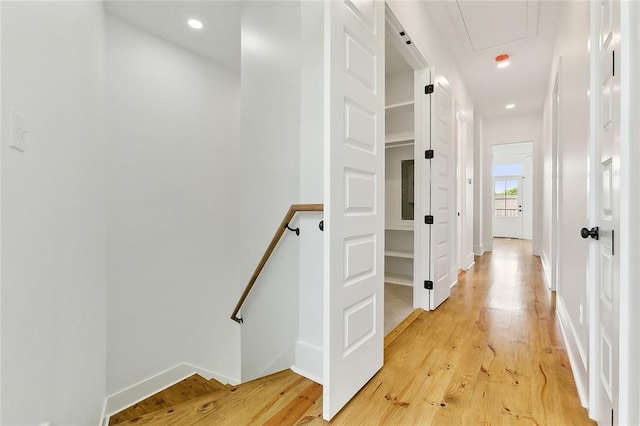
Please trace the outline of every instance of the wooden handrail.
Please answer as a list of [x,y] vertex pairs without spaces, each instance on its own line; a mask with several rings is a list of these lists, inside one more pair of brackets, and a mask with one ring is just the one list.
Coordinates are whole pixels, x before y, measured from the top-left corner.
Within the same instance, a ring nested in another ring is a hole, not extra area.
[[243,319],[237,316],[241,308],[252,289],[258,277],[264,268],[267,262],[274,250],[291,220],[297,212],[303,212],[324,211],[324,204],[292,204],[288,210],[259,263],[256,268],[239,300],[236,305],[230,318],[242,325]]

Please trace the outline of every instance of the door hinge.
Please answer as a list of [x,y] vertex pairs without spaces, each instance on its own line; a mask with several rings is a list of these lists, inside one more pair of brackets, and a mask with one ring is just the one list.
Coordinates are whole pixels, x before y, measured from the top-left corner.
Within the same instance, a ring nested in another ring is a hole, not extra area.
[[425,86],[425,94],[432,94],[434,91],[434,85],[432,84],[430,84]]
[[614,424],[614,409],[612,409],[611,412],[611,425],[613,426]]
[[434,222],[434,217],[431,215],[426,215],[425,218],[425,224],[433,224]]
[[425,151],[425,159],[433,159],[434,157],[434,150],[430,149]]
[[427,280],[425,280],[424,283],[424,288],[428,290],[433,290],[433,281]]
[[613,50],[612,53],[612,77],[615,77],[615,50]]

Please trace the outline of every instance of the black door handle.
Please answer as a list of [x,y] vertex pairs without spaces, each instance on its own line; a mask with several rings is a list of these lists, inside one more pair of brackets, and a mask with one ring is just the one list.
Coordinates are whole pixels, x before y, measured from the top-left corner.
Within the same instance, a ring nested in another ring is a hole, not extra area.
[[581,229],[580,233],[582,238],[586,239],[586,238],[590,237],[596,240],[600,239],[599,238],[599,227],[595,226],[597,227],[594,227],[589,230],[589,229],[585,227]]

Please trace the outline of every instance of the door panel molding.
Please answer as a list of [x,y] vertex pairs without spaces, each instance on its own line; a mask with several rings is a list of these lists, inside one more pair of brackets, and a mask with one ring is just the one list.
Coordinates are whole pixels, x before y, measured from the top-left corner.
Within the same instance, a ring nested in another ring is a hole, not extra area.
[[601,424],[619,424],[619,389],[620,263],[619,243],[613,235],[620,236],[620,144],[620,78],[619,56],[613,53],[620,48],[620,4],[613,0],[604,0],[591,4],[591,43],[593,47],[591,52],[591,116],[593,121],[591,144],[589,154],[589,188],[588,201],[589,209],[588,226],[599,226],[600,239],[589,241],[588,279],[590,284],[589,297],[589,306],[591,310],[589,338],[589,414]]
[[323,353],[323,417],[329,421],[381,367],[383,362],[383,325],[384,171],[384,3],[372,0],[325,1],[324,51],[325,115],[324,197],[325,201],[323,315],[324,344]]

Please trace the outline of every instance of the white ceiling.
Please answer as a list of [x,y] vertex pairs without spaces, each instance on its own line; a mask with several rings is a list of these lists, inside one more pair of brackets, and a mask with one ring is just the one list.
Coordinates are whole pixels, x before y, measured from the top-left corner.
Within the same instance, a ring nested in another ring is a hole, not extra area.
[[493,165],[508,165],[522,163],[526,158],[530,158],[532,156],[533,152],[532,142],[525,142],[523,143],[516,143],[500,145],[494,145],[492,152],[493,157],[492,160]]
[[[168,1],[164,0],[152,1],[136,1],[106,0],[105,5],[106,12],[122,19],[159,37],[172,42],[195,53],[205,57],[235,71],[240,72],[240,22],[242,2],[238,1]],[[186,25],[189,18],[195,18],[203,22],[204,26],[201,30],[194,30]]]
[[[474,101],[474,113],[485,117],[494,117],[541,111],[550,75],[556,19],[559,2],[531,0],[483,1],[473,0],[429,1],[426,8],[434,17],[433,21],[448,41],[448,45]],[[498,70],[494,58],[500,54],[510,54],[510,67]],[[515,109],[507,110],[503,107],[509,103],[517,104]]]
[[[529,6],[538,4],[532,1],[491,2],[465,1],[457,1],[456,4],[463,23],[468,40],[474,52],[500,46],[525,39],[528,35],[528,18]],[[533,25],[535,29],[537,10],[532,10]]]
[[[494,117],[541,111],[548,83],[555,30],[555,19],[560,2],[531,0],[509,0],[493,1],[471,0],[449,0],[445,1],[429,1],[424,3],[450,51],[474,100],[475,114],[485,117]],[[240,21],[242,1],[174,1],[158,0],[134,1],[106,0],[105,5],[106,11],[152,33],[239,72],[240,66]],[[404,71],[409,66],[387,40],[387,70],[389,74]],[[496,68],[494,57],[504,53],[511,55],[509,68],[501,69]],[[203,30],[195,31],[186,25],[186,20],[192,16],[204,22]],[[506,103],[516,103],[516,109],[505,110]]]

